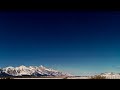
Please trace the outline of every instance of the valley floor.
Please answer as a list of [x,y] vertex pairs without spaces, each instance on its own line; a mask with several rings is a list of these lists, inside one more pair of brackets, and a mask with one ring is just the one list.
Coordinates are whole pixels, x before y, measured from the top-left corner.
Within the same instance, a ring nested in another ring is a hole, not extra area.
[[[7,78],[0,78],[1,79],[90,79],[90,76],[73,76],[71,77],[39,77],[35,78],[34,76],[34,78],[30,77],[32,78],[26,77],[21,77],[23,78],[19,77],[15,78],[17,77]],[[120,76],[106,76],[106,79],[120,79]]]

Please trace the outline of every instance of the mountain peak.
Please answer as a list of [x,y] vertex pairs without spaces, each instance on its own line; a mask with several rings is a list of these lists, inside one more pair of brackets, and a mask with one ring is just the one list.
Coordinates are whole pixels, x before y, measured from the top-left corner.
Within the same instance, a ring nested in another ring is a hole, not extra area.
[[18,67],[22,68],[26,68],[26,66],[22,65]]
[[41,65],[39,66],[43,68],[45,66]]

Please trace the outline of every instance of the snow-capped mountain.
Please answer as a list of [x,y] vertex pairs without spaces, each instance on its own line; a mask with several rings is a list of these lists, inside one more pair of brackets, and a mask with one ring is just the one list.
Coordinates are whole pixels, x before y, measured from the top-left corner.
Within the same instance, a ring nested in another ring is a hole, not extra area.
[[13,67],[11,66],[3,68],[0,69],[0,76],[21,76],[25,75],[36,76],[69,76],[70,74],[65,73],[57,71],[57,70],[50,69],[45,67],[41,65],[42,66],[27,66],[29,67],[22,65],[18,67]]
[[107,72],[99,74],[102,76],[104,76],[108,79],[120,79],[120,73]]
[[120,74],[118,73],[108,72],[103,73],[99,74],[103,76],[108,76],[119,75],[120,77]]

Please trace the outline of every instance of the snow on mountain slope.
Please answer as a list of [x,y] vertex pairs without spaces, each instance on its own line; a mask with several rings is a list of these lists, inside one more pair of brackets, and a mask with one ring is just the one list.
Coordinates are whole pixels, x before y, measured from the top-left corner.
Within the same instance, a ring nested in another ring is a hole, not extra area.
[[27,66],[29,67],[22,65],[18,67],[13,67],[11,66],[0,69],[2,70],[0,74],[4,74],[3,73],[7,75],[18,76],[26,75],[39,76],[68,76],[69,74],[57,71],[57,70],[50,69],[43,66],[42,65],[37,67],[38,66]]

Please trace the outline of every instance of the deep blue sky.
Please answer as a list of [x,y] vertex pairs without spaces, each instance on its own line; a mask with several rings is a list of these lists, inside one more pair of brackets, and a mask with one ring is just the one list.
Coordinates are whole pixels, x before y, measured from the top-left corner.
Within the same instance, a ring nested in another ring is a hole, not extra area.
[[3,67],[7,66],[30,65],[35,65],[37,66],[42,65],[63,71],[66,71],[76,75],[79,75],[84,72],[93,72],[91,73],[100,72],[120,72],[120,67],[119,69],[120,63],[120,13],[118,12],[90,12],[85,11],[87,12],[0,12],[0,66]]

